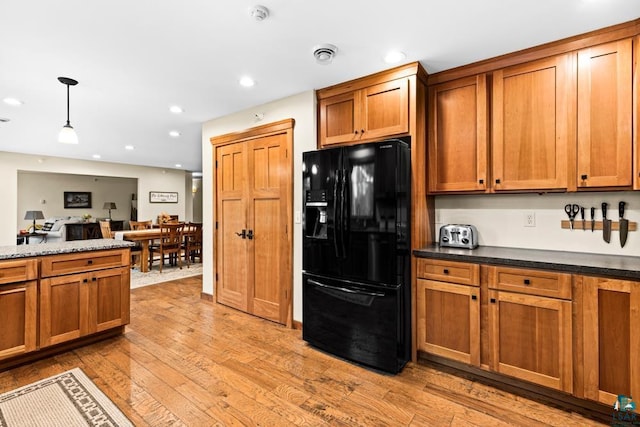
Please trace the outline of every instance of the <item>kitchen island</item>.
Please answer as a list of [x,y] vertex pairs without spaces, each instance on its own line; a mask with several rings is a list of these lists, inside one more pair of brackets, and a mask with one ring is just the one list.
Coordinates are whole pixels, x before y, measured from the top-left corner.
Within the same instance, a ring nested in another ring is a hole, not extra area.
[[451,366],[572,405],[592,406],[596,402],[605,405],[608,411],[619,397],[640,395],[640,310],[640,257],[482,246],[475,249],[446,248],[434,245],[413,251],[416,263],[415,324],[417,357]]
[[130,262],[130,248],[133,243],[106,239],[22,246],[0,246],[0,314],[3,329],[0,335],[0,370],[122,333],[129,322]]

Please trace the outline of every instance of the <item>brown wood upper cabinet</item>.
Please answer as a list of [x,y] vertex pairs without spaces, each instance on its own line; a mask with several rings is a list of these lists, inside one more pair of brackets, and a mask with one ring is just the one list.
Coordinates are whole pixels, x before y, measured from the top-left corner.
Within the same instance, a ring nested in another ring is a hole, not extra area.
[[567,149],[574,142],[575,122],[575,81],[574,54],[566,54],[535,61],[498,70],[493,73],[492,136],[492,184],[495,191],[510,190],[562,190],[567,188]]
[[319,100],[319,146],[324,147],[335,144],[368,141],[406,133],[409,131],[409,81],[407,77],[394,80],[340,94]]
[[429,193],[453,192],[483,192],[489,188],[488,175],[488,97],[487,77],[485,73],[428,87],[428,131]]
[[577,154],[577,188],[632,186],[632,39],[629,38],[580,50],[578,54],[578,95]]

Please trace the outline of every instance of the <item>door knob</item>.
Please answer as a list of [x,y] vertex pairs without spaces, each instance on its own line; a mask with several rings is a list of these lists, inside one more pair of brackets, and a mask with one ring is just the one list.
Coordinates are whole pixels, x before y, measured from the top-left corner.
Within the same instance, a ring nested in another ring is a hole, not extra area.
[[246,231],[245,229],[241,229],[243,230],[239,233],[240,232],[235,232],[235,234],[243,239],[247,238],[246,237]]
[[247,239],[252,240],[254,236],[253,231],[254,230],[248,230],[247,235],[246,234]]

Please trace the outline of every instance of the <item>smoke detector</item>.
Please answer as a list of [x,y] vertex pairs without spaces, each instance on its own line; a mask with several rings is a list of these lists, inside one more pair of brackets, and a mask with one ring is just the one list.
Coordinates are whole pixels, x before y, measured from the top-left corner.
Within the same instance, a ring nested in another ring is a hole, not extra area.
[[314,47],[313,54],[315,58],[317,63],[325,65],[332,62],[333,58],[336,54],[338,49],[335,45],[329,44],[321,44]]
[[255,5],[257,6],[252,7],[249,12],[250,16],[256,20],[256,21],[260,21],[264,20],[268,17],[269,13],[269,11],[266,7],[259,5]]

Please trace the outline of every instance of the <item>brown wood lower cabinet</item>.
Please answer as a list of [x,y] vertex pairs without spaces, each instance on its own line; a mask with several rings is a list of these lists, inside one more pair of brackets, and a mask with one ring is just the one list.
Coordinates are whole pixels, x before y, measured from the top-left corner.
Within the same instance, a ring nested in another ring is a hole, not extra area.
[[584,363],[584,397],[609,405],[615,403],[618,395],[633,396],[640,396],[640,282],[582,276],[582,322],[583,332],[582,351]]
[[568,392],[572,392],[572,347],[571,302],[557,299],[495,290],[489,290],[489,313],[491,368],[498,372],[548,387]]
[[419,349],[431,353],[476,366],[480,365],[480,333],[479,288],[472,286],[453,284],[428,280],[418,279],[418,290],[417,301],[418,309],[417,328]]
[[45,279],[41,279],[40,306],[40,346],[44,347],[57,344],[122,325],[127,324],[129,320],[129,272],[127,266],[88,273],[73,274]]
[[24,260],[8,261],[0,263],[0,326],[0,360],[30,352],[35,350],[37,345],[37,260]]

